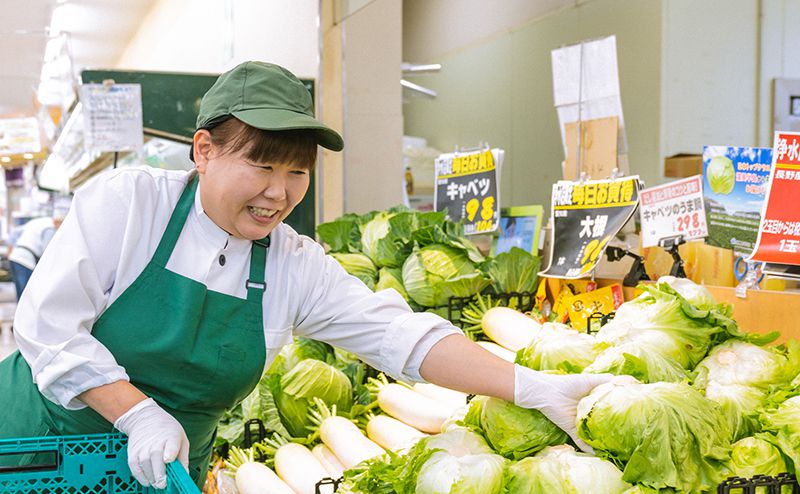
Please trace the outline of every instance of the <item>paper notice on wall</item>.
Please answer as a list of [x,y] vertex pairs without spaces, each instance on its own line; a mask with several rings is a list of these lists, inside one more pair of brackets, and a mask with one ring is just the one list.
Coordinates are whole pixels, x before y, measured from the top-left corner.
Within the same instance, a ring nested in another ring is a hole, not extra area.
[[143,146],[143,126],[141,88],[140,84],[85,84],[80,87],[80,97],[84,110],[85,147],[90,152],[138,151]]
[[566,127],[568,123],[611,117],[617,117],[619,122],[618,133],[618,154],[627,154],[627,142],[620,95],[615,36],[610,36],[605,38],[583,42],[553,50],[551,56],[553,75],[554,99],[558,115],[565,155],[567,154]]

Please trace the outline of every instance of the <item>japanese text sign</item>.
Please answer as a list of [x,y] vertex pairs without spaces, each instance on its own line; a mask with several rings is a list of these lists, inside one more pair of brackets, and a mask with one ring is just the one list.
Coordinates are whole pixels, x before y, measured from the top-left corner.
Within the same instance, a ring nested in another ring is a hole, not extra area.
[[609,242],[627,222],[633,214],[639,202],[639,182],[638,175],[614,180],[592,181],[582,183],[563,181],[554,184],[552,196],[553,239],[551,243],[550,266],[540,274],[548,277],[573,279],[589,275],[599,262]]
[[755,247],[767,184],[772,166],[772,148],[726,146],[705,146],[703,152],[703,187],[708,233],[706,244],[732,250],[740,255],[749,256]]
[[702,177],[698,175],[641,191],[640,211],[642,238],[642,247],[656,247],[661,239],[680,236],[687,240],[705,237],[708,233],[705,214],[703,198]]
[[767,188],[767,198],[763,208],[756,246],[750,260],[791,265],[800,265],[800,193],[800,133],[776,132],[773,150],[773,164]]
[[80,87],[80,97],[83,107],[85,139],[85,147],[91,152],[135,151],[143,146],[143,124],[142,113],[141,84],[85,84]]
[[457,153],[444,154],[435,160],[436,171],[434,199],[436,211],[446,210],[450,219],[457,222],[464,220],[464,230],[466,234],[488,233],[497,229],[499,222],[498,170],[502,163],[504,151],[497,149],[487,150],[467,154]]

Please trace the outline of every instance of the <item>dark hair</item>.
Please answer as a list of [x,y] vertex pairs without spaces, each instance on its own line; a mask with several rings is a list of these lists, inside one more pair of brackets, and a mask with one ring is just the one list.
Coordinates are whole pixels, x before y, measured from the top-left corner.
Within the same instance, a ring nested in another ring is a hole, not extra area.
[[247,124],[231,116],[218,123],[214,122],[206,128],[211,136],[212,143],[225,153],[235,153],[244,149],[246,158],[256,163],[265,163],[288,164],[311,170],[316,163],[318,139],[313,130],[305,129],[274,131],[258,129]]

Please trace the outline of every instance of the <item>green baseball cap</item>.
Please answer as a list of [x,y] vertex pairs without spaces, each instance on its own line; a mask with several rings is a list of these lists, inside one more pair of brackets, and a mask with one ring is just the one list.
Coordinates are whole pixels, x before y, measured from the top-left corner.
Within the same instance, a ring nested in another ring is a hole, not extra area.
[[313,102],[310,93],[300,80],[285,68],[273,64],[249,60],[222,74],[202,98],[196,125],[197,129],[207,128],[209,124],[223,117],[230,115],[255,128],[273,131],[305,129],[315,130],[318,144],[333,151],[341,151],[343,147],[343,139],[338,133],[314,118]]

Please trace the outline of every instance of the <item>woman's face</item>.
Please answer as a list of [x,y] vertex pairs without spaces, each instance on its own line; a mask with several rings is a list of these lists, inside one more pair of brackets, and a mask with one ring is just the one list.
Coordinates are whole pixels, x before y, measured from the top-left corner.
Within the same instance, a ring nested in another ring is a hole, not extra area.
[[208,139],[195,135],[195,160],[200,179],[200,197],[205,212],[218,226],[233,236],[249,240],[256,240],[267,236],[280,222],[284,220],[304,197],[310,182],[310,170],[291,164],[255,163],[245,157],[246,149],[231,153],[223,153]]

